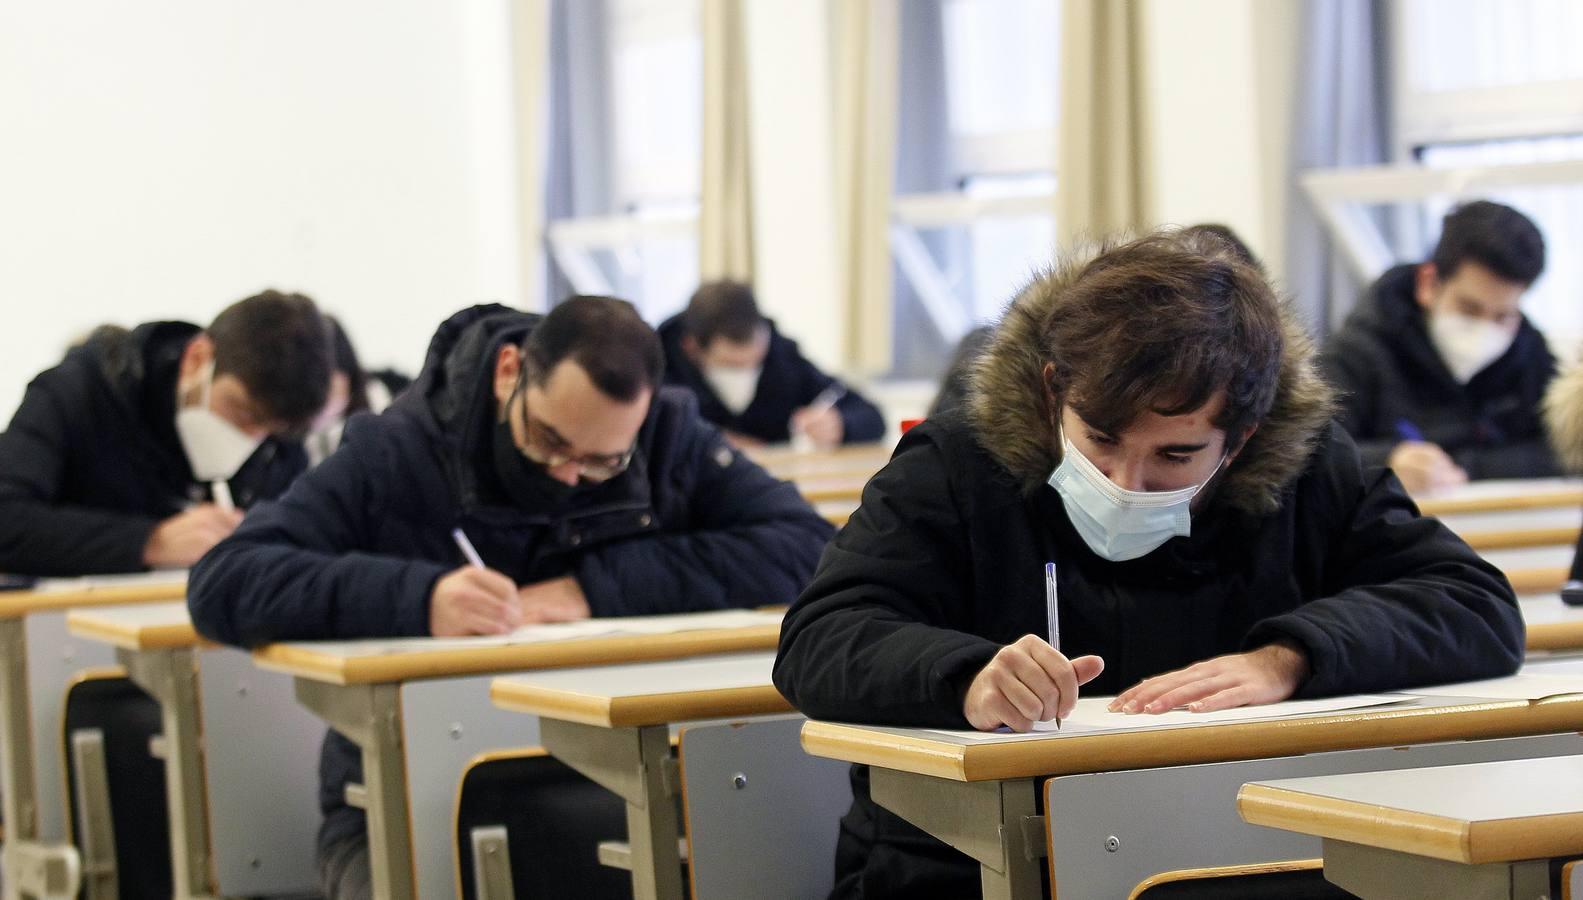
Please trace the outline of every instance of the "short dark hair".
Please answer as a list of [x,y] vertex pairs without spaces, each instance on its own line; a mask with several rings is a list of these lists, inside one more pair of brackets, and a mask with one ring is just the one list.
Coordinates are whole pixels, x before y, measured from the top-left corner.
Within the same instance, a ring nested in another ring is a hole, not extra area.
[[1041,343],[1055,369],[1050,386],[1057,399],[1069,405],[1088,424],[1111,435],[1125,430],[1144,410],[1178,416],[1198,409],[1223,390],[1226,403],[1214,422],[1234,447],[1244,429],[1265,419],[1274,402],[1285,345],[1280,303],[1266,278],[1221,238],[1183,230],[1159,232],[1106,250],[1081,269],[1043,325]]
[[349,400],[345,411],[345,415],[370,410],[367,386],[368,377],[344,328],[334,316],[326,315],[325,319],[331,334],[333,358],[333,371],[345,374],[348,380]]
[[574,296],[560,303],[536,325],[522,346],[528,365],[524,367],[524,376],[541,385],[555,367],[568,358],[578,363],[602,393],[620,402],[631,403],[644,390],[657,389],[663,372],[664,360],[660,339],[628,301],[598,296]]
[[735,343],[744,343],[753,339],[757,330],[764,324],[765,320],[758,307],[752,289],[747,284],[729,280],[721,280],[702,284],[693,294],[684,314],[685,330],[704,348],[715,338],[722,337]]
[[268,418],[284,422],[294,429],[307,425],[320,411],[326,402],[332,365],[332,342],[329,327],[313,301],[305,295],[268,290],[230,305],[217,316],[207,331],[214,344],[215,373],[235,374]]
[[1182,229],[1182,236],[1187,237],[1205,235],[1224,242],[1245,262],[1252,266],[1262,274],[1267,274],[1261,261],[1235,231],[1228,226],[1220,223],[1200,223]]
[[1502,279],[1528,286],[1538,279],[1545,266],[1545,244],[1542,234],[1529,218],[1511,207],[1480,199],[1458,206],[1444,217],[1442,232],[1431,257],[1439,278],[1450,278],[1464,261],[1480,263]]

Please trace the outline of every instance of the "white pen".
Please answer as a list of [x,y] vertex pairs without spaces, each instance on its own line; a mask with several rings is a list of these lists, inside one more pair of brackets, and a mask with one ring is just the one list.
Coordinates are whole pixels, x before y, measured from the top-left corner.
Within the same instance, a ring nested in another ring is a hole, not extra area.
[[848,392],[847,388],[838,382],[834,382],[820,393],[807,406],[808,411],[813,414],[821,414],[835,406]]
[[461,527],[457,527],[452,530],[452,538],[471,566],[481,569],[486,567],[477,551]]
[[[1046,562],[1045,571],[1045,586],[1047,613],[1048,640],[1051,647],[1056,650],[1060,651],[1060,629],[1058,603],[1057,573],[1055,562]],[[1060,730],[1061,722],[1058,714],[1055,718],[1056,729]]]
[[211,492],[213,500],[218,507],[227,512],[233,512],[236,507],[227,481],[217,480],[211,483]]

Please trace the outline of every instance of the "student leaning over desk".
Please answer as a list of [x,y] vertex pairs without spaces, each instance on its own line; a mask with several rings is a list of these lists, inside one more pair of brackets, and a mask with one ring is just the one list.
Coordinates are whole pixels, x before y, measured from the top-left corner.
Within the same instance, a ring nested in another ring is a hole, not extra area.
[[[1009,306],[973,382],[968,409],[915,427],[864,491],[863,503],[823,557],[814,581],[790,610],[783,629],[774,683],[800,709],[814,718],[909,726],[1019,730],[1071,710],[1079,693],[1112,695],[1131,710],[1216,709],[1314,695],[1382,690],[1510,673],[1522,659],[1523,628],[1509,583],[1436,520],[1418,517],[1394,475],[1362,466],[1350,437],[1331,423],[1332,395],[1313,370],[1311,344],[1262,276],[1211,234],[1164,232],[1065,263],[1032,283]],[[973,896],[979,892],[976,865],[868,800],[867,769],[856,767],[853,806],[843,823],[837,854],[837,896]],[[1044,573],[1049,560],[1058,568],[1061,651],[1048,644]]]
[[36,575],[82,575],[189,566],[235,527],[242,507],[278,496],[308,463],[298,436],[324,405],[330,377],[330,340],[327,322],[307,296],[267,291],[229,305],[207,328],[178,321],[150,322],[129,330],[114,325],[97,328],[59,364],[35,377],[0,440],[0,571]]
[[[832,530],[789,484],[777,481],[726,444],[685,392],[660,389],[662,357],[658,338],[627,303],[607,298],[577,297],[542,317],[497,306],[478,306],[453,315],[436,333],[419,379],[382,415],[354,417],[337,452],[306,475],[278,502],[258,510],[192,570],[188,596],[194,624],[207,638],[247,646],[282,640],[498,633],[527,622],[749,606],[788,601],[804,586]],[[344,785],[361,779],[358,749],[332,731],[321,759],[320,869],[325,892],[333,898],[367,896],[368,866],[364,815],[344,802]],[[460,526],[488,568],[469,567],[451,533]]]

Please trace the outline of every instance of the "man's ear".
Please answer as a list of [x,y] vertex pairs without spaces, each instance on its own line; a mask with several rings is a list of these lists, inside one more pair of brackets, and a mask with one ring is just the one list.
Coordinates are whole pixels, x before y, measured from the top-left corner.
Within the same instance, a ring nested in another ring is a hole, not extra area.
[[520,348],[511,344],[506,344],[499,349],[495,363],[493,381],[493,391],[497,401],[497,415],[503,411],[506,403],[514,392],[520,376],[522,363],[522,356]]
[[1417,265],[1414,274],[1414,288],[1415,298],[1419,306],[1426,310],[1430,309],[1434,299],[1440,290],[1441,282],[1437,268],[1432,262],[1427,262]]
[[701,366],[703,361],[704,351],[694,336],[690,334],[684,334],[680,340],[680,345],[685,355],[697,365]]
[[199,372],[214,359],[214,341],[206,332],[200,332],[189,340],[183,351],[179,364],[179,382],[186,382],[196,378]]
[[1248,440],[1255,434],[1258,429],[1258,424],[1253,424],[1244,428],[1241,433],[1241,438],[1236,444],[1235,449],[1231,450],[1227,455],[1226,465],[1228,465],[1237,458],[1237,457],[1247,445]]

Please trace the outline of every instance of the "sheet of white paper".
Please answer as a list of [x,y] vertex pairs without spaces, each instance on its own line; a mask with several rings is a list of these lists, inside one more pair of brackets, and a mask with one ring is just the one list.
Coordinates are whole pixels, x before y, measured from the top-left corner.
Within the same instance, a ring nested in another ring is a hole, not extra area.
[[1418,688],[1403,692],[1411,695],[1441,697],[1464,697],[1484,699],[1524,700],[1532,701],[1554,696],[1583,693],[1583,675],[1551,673],[1525,673],[1507,677]]
[[451,638],[414,638],[321,642],[293,642],[293,645],[336,656],[359,657],[518,645],[622,636],[650,636],[701,630],[730,629],[779,624],[783,617],[781,611],[721,610],[696,613],[651,616],[599,618],[571,622],[527,625],[507,635]]
[[1295,718],[1400,703],[1411,702],[1412,698],[1401,695],[1351,695],[1339,697],[1296,701],[1203,713],[1176,710],[1157,714],[1139,714],[1111,713],[1107,708],[1113,697],[1081,697],[1072,716],[1063,719],[1058,733],[1053,721],[1036,723],[1033,732],[1023,735],[999,732],[940,731],[974,741],[992,741],[1064,734],[1081,734],[1232,723],[1282,718]]

